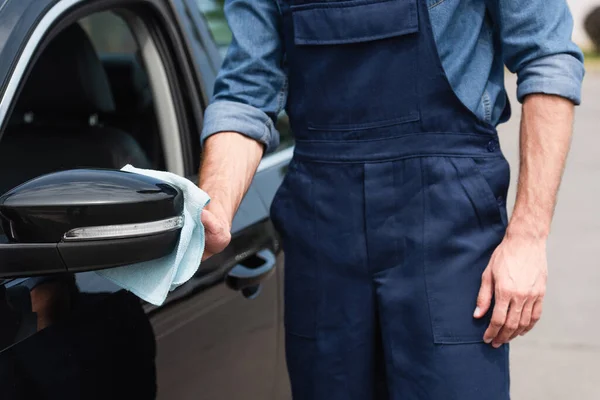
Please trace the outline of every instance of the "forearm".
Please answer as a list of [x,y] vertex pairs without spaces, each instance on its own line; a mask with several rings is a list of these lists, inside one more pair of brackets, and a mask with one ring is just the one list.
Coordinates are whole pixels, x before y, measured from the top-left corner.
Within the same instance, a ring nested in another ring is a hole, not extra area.
[[241,202],[250,185],[262,157],[264,149],[263,145],[255,140],[235,132],[223,132],[210,136],[205,143],[201,165],[199,186],[208,193],[212,200],[209,206],[214,213],[220,214],[219,217],[224,218],[230,225]]
[[533,94],[526,97],[523,104],[520,139],[520,168],[516,201],[512,216],[507,231],[507,237],[525,237],[535,239],[546,239],[549,233],[558,190],[571,140],[574,109],[573,103],[561,97],[541,94]]

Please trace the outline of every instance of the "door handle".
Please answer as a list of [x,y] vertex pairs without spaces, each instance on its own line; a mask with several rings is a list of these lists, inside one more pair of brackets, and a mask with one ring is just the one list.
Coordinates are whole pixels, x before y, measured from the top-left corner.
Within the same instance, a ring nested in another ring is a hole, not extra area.
[[260,294],[261,282],[266,279],[274,272],[276,264],[276,257],[271,250],[264,249],[253,254],[245,258],[230,270],[226,277],[226,283],[232,290],[241,291],[244,296],[251,299],[256,297]]

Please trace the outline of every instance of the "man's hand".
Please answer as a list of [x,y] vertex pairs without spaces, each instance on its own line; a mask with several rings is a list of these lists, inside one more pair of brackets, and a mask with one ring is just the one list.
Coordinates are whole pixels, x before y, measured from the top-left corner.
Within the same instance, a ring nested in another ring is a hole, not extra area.
[[532,240],[521,238],[512,238],[506,237],[493,254],[490,262],[482,276],[482,281],[474,317],[479,319],[486,314],[494,296],[495,300],[491,323],[484,335],[484,341],[491,344],[496,348],[518,336],[529,332],[540,319],[542,312],[542,304],[546,289],[547,273],[546,244],[545,240]]
[[542,94],[534,94],[526,97],[523,106],[520,140],[520,171],[515,206],[504,239],[494,252],[488,266],[483,274],[481,287],[474,316],[480,318],[487,313],[494,295],[495,301],[491,324],[484,334],[484,341],[498,347],[520,334],[530,331],[541,316],[543,299],[546,287],[547,271],[546,245],[559,187],[571,139],[574,107],[570,101],[560,97]]
[[229,244],[231,240],[230,226],[225,217],[220,217],[219,212],[210,210],[215,208],[219,210],[220,206],[207,207],[202,211],[201,220],[205,230],[205,249],[202,259],[203,261],[208,258],[223,251]]

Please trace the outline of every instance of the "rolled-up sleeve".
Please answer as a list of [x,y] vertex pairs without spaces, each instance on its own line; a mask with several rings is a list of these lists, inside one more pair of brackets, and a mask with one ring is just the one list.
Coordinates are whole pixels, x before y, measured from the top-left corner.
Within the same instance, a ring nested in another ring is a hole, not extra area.
[[491,14],[498,32],[505,65],[512,72],[516,72],[518,76],[517,98],[520,102],[529,94],[540,93],[556,95],[566,98],[578,105],[581,101],[581,86],[584,74],[583,55],[580,49],[572,42],[573,18],[565,0],[487,0]]
[[267,152],[275,149],[279,143],[279,135],[275,127],[276,119],[285,105],[287,94],[287,83],[283,63],[283,47],[281,29],[281,17],[276,0],[225,0],[225,13],[233,38],[216,81],[210,105],[206,109],[201,139],[202,143],[213,134],[228,131],[238,132],[265,144]]

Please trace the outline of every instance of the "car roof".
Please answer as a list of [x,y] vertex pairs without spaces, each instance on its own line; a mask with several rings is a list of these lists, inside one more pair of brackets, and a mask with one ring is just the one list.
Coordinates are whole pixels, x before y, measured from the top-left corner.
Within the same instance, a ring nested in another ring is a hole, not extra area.
[[69,2],[72,0],[3,0],[0,5],[0,93],[4,97],[4,92],[8,83],[8,76],[14,67],[25,44],[35,28],[39,20],[50,7],[61,2]]

